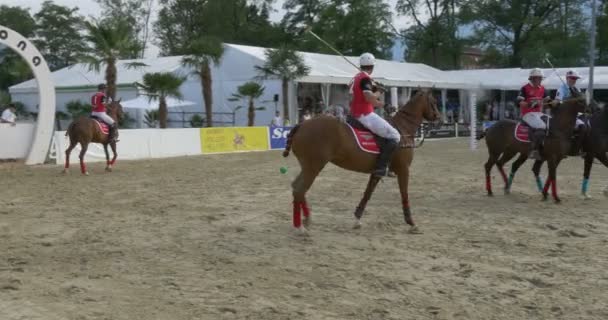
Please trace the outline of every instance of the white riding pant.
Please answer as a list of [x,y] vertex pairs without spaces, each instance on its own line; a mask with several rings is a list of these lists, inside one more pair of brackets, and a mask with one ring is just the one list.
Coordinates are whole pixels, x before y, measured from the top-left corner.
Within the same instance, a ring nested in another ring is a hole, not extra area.
[[92,112],[91,114],[96,117],[100,118],[102,120],[107,124],[111,126],[114,125],[115,122],[107,113],[103,112]]
[[544,114],[540,112],[532,112],[525,114],[522,119],[522,120],[530,126],[535,129],[546,129],[546,125],[542,118],[541,118]]
[[400,133],[384,119],[375,113],[373,112],[366,115],[360,116],[357,120],[368,129],[372,132],[379,136],[383,138],[392,140],[396,142],[400,141],[401,137]]

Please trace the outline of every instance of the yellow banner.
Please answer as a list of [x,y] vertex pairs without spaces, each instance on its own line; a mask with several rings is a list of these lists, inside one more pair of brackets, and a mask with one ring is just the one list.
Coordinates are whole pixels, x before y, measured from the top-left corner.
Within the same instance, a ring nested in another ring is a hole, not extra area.
[[203,154],[214,153],[232,152],[239,151],[260,151],[269,150],[268,131],[268,127],[218,127],[216,128],[202,128],[200,132],[201,138],[201,150]]

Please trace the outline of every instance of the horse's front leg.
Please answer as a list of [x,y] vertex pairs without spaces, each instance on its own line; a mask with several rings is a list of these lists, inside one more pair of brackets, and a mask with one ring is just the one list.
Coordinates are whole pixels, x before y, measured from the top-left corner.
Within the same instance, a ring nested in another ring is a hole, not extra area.
[[106,143],[107,144],[103,144],[105,154],[106,158],[106,169],[105,167],[106,172],[110,172],[112,171],[112,167],[110,161],[109,153],[108,148],[108,144]]
[[112,167],[115,163],[117,158],[117,146],[116,142],[112,142],[111,144],[110,142],[110,146],[112,150],[113,155],[112,159],[109,164],[109,167],[112,168]]
[[590,174],[592,168],[594,156],[592,152],[590,152],[585,155],[584,162],[584,174],[582,183],[581,188],[582,195],[586,200],[591,199],[591,196],[587,193]]
[[535,181],[539,192],[543,193],[543,182],[541,177],[540,176],[540,172],[542,165],[544,162],[544,160],[536,160],[533,165],[532,170],[535,177]]
[[419,228],[414,221],[411,211],[410,207],[408,191],[409,177],[409,165],[403,167],[398,173],[398,182],[401,194],[402,202],[402,206],[404,217],[406,223],[411,226],[409,232],[417,234],[422,233]]
[[361,219],[367,204],[371,197],[377,185],[381,178],[370,174],[370,177],[368,183],[363,196],[358,205],[354,213],[356,220],[354,228],[361,228]]

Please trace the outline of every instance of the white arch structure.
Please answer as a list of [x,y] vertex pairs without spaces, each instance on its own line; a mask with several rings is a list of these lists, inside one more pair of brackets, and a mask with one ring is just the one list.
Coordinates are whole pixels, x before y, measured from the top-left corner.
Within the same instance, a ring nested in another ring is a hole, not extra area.
[[42,55],[32,43],[20,34],[4,26],[0,26],[0,44],[4,44],[16,52],[27,62],[35,77],[38,85],[39,93],[39,106],[37,122],[30,149],[25,161],[27,165],[41,164],[45,162],[50,145],[54,129],[55,114],[56,108],[55,88],[51,79],[50,70]]

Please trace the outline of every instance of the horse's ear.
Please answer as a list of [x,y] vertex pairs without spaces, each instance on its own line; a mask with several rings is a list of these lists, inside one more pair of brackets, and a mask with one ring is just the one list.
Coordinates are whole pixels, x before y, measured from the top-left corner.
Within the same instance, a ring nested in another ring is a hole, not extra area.
[[122,101],[122,97],[121,97],[115,102],[120,103]]

